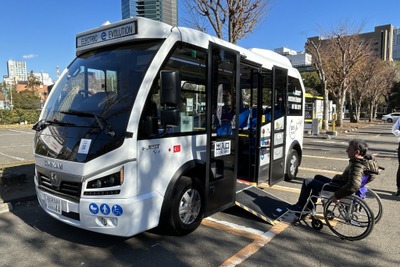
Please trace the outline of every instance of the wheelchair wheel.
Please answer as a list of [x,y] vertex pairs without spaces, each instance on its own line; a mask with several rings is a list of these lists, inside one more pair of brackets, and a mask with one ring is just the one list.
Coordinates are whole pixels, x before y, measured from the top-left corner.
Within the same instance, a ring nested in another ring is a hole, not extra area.
[[321,230],[323,227],[323,222],[319,219],[312,219],[311,224],[313,228],[317,230]]
[[375,223],[378,223],[382,216],[383,212],[383,208],[382,201],[378,194],[371,189],[368,188],[368,190],[364,199],[363,199],[366,203],[373,213],[375,218]]
[[362,239],[368,236],[371,232],[375,222],[373,213],[362,199],[357,196],[350,196],[341,199],[337,204],[332,202],[332,198],[327,201],[324,206],[324,216],[326,223],[333,233],[334,233],[341,238],[353,241]]

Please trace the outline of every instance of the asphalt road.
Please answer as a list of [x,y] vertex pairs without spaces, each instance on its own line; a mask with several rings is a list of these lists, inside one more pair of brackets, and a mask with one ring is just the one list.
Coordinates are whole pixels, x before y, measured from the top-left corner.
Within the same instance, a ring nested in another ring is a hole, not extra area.
[[[342,171],[347,164],[345,149],[349,140],[356,137],[365,139],[370,145],[370,150],[376,157],[385,170],[370,186],[381,196],[384,206],[384,215],[369,237],[359,241],[344,241],[332,234],[327,226],[320,231],[314,230],[310,225],[304,222],[294,225],[284,223],[272,226],[236,207],[216,214],[204,220],[202,225],[190,235],[179,237],[164,235],[155,230],[146,232],[130,238],[119,238],[96,234],[69,226],[55,220],[43,212],[36,201],[24,202],[15,205],[12,212],[0,214],[0,266],[97,266],[101,265],[124,266],[355,266],[400,266],[400,230],[397,224],[400,220],[399,205],[400,198],[394,196],[397,165],[396,151],[397,143],[391,134],[389,124],[380,124],[353,132],[339,135],[330,139],[312,138],[305,138],[303,161],[297,178],[290,182],[282,182],[271,188],[264,189],[289,203],[295,202],[303,179],[319,173],[331,176]],[[31,160],[31,146],[33,131],[26,129],[0,129],[0,162],[18,162]]]
[[33,143],[34,131],[27,126],[16,128],[0,128],[0,165],[11,164],[18,164],[26,162],[33,162],[34,159],[33,154]]

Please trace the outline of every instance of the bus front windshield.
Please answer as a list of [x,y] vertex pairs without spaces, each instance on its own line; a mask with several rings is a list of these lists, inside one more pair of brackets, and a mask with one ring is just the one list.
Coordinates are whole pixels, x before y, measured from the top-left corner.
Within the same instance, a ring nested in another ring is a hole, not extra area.
[[[82,127],[86,126],[91,127],[97,116],[112,123],[111,118],[123,111],[129,111],[132,107],[140,85],[149,65],[155,54],[160,46],[161,41],[154,42],[138,43],[92,51],[79,56],[69,67],[51,94],[45,105],[42,120],[49,122],[61,122]],[[118,120],[118,123],[126,126],[129,116],[125,116],[125,121]]]
[[[81,162],[85,162],[119,147],[123,142],[126,135],[126,129],[133,105],[143,78],[162,42],[158,40],[110,47],[88,52],[76,58],[64,73],[50,94],[47,100],[40,121],[33,127],[37,132],[35,139],[35,153],[55,158]],[[82,143],[82,140],[93,140],[89,150],[83,152],[78,149]]]

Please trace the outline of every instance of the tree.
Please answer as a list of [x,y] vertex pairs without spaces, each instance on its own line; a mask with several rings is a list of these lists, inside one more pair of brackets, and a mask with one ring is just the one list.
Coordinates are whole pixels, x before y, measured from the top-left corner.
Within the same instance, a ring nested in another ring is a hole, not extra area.
[[269,5],[269,0],[185,0],[185,6],[188,11],[184,20],[187,25],[204,32],[209,32],[212,28],[218,38],[227,40],[234,44],[256,28],[261,23],[263,18],[266,16]]
[[[311,54],[313,59],[312,64],[317,73],[320,80],[320,84],[322,88],[323,98],[323,121],[322,128],[327,131],[328,127],[329,105],[329,93],[327,89],[327,78],[325,72],[324,62],[322,58],[321,52],[324,53],[321,48],[322,44],[322,39],[319,37],[311,39],[307,40],[306,46],[307,52]],[[327,52],[329,51],[324,51]]]
[[386,111],[388,113],[392,112],[395,108],[395,110],[400,110],[400,62],[393,62],[394,76],[393,84],[391,90],[391,91],[386,97],[386,103],[388,103],[388,105]]
[[37,88],[42,85],[40,79],[33,74],[33,72],[32,70],[28,76],[28,82],[26,88],[32,90],[34,92],[38,93],[38,92]]
[[360,28],[352,32],[346,23],[342,23],[335,29],[328,34],[328,38],[321,47],[324,51],[320,53],[322,58],[323,68],[326,76],[327,88],[330,94],[332,94],[337,107],[337,126],[341,126],[343,122],[343,108],[351,79],[355,74],[359,65],[369,59],[371,49],[370,48],[370,44],[359,37]]
[[34,92],[30,90],[24,90],[19,92],[13,91],[13,103],[15,108],[22,109],[39,109],[40,107],[40,97]]
[[314,95],[319,95],[323,94],[322,90],[322,86],[321,81],[316,71],[308,72],[301,72],[301,76],[303,80],[303,82],[305,89],[306,92],[311,94]]

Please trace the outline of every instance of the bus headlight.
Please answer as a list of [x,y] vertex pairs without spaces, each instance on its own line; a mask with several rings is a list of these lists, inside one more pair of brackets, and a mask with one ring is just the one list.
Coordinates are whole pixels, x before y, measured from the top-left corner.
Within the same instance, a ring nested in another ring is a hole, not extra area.
[[123,184],[124,178],[124,168],[122,167],[119,172],[114,173],[91,181],[87,183],[87,189],[92,189],[110,187],[121,185]]

